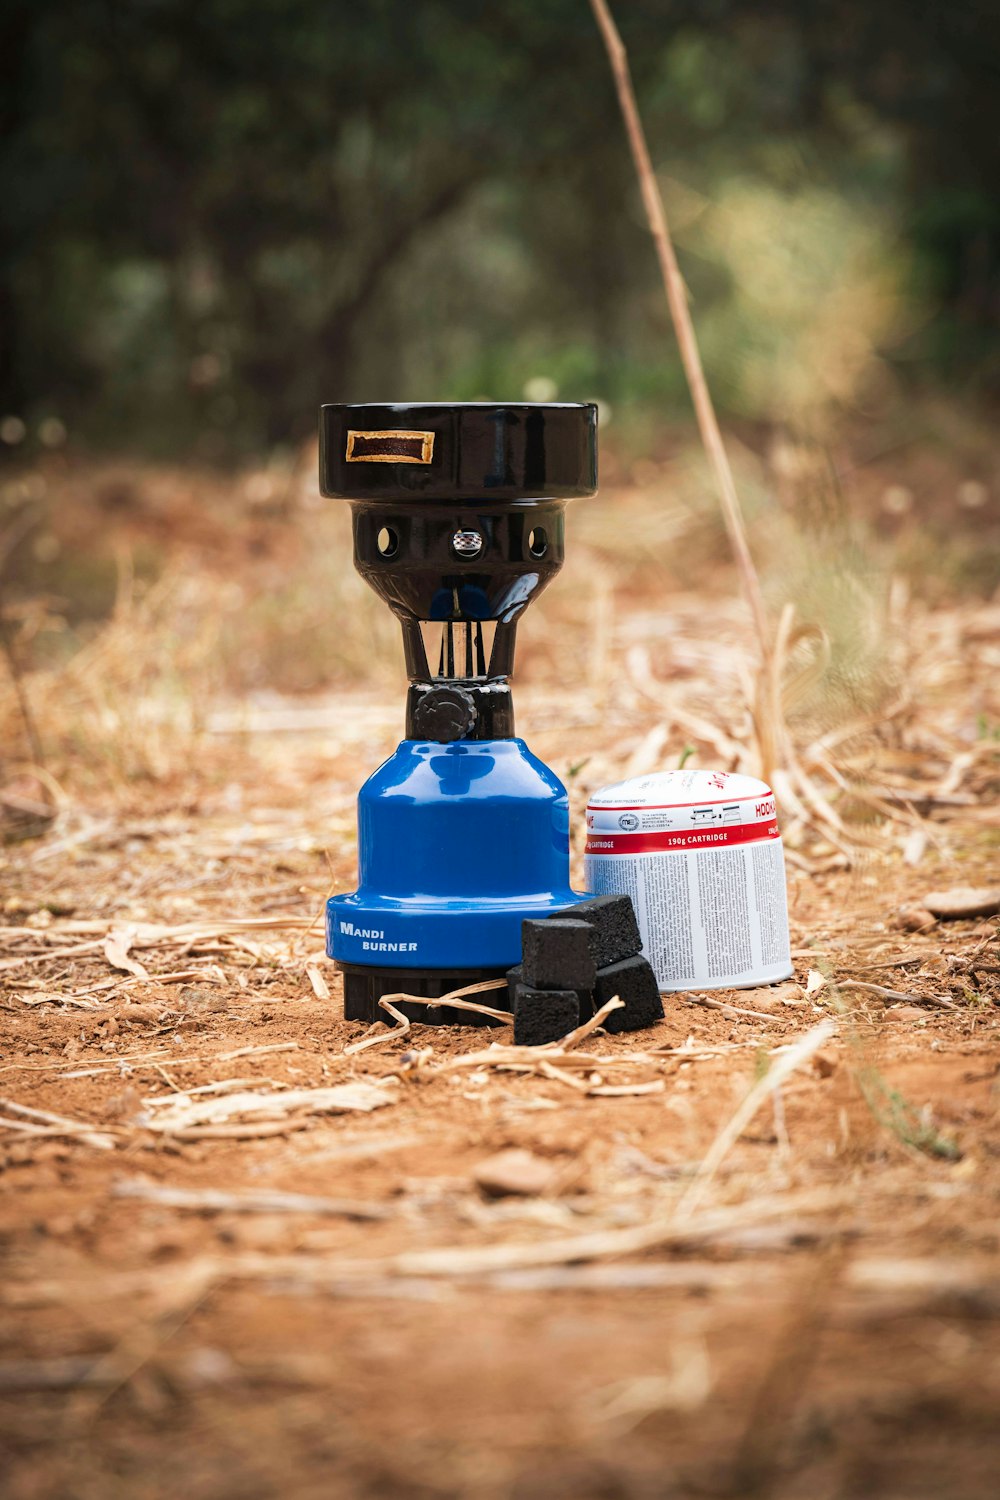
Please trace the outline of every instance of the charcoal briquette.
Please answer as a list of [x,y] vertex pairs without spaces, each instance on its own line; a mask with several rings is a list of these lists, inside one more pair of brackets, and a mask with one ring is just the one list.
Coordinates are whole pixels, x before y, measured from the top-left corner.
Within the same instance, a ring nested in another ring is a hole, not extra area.
[[594,1005],[597,1010],[615,995],[623,1001],[625,1008],[612,1011],[602,1024],[608,1033],[617,1034],[640,1030],[652,1025],[665,1015],[653,968],[644,957],[636,956],[602,968],[598,971],[594,988]]
[[522,964],[524,983],[542,990],[589,990],[593,985],[597,967],[592,950],[595,930],[590,923],[580,919],[527,919],[522,924]]
[[517,1045],[536,1046],[560,1040],[579,1025],[579,1002],[575,991],[536,988],[520,982],[516,985],[515,1004],[514,1040]]
[[632,900],[627,894],[612,894],[590,898],[560,912],[554,920],[576,919],[588,922],[595,929],[592,950],[596,964],[599,969],[639,954],[643,945]]
[[523,980],[523,966],[519,964],[510,968],[507,972],[507,981],[508,1009],[513,1013],[516,1007],[516,988]]

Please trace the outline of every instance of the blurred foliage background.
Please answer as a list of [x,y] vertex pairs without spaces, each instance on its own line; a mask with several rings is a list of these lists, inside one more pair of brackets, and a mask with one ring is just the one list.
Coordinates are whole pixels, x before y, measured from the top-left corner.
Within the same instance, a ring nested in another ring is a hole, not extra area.
[[[218,703],[334,690],[398,701],[398,626],[351,569],[348,509],[317,496],[315,414],[321,400],[596,399],[601,403],[601,495],[573,511],[565,577],[533,610],[518,647],[521,684],[582,684],[622,723],[629,652],[640,643],[662,681],[683,680],[737,592],[714,489],[698,440],[605,54],[587,0],[372,0],[357,6],[298,0],[6,0],[0,11],[0,643],[0,799],[5,766],[45,760],[59,781],[186,777],[194,739]],[[825,664],[794,709],[801,739],[853,716],[887,713],[911,674],[906,652],[923,610],[994,596],[1000,576],[1000,459],[994,423],[1000,386],[1000,9],[981,0],[946,5],[925,0],[614,0],[772,618],[787,607],[826,642]],[[721,705],[709,668],[702,723],[724,721],[738,738],[741,708]],[[967,734],[995,733],[993,709],[969,703]],[[668,736],[656,753],[673,765],[686,747]]]
[[[0,16],[0,413],[55,444],[64,429],[84,443],[225,462],[307,437],[320,399],[597,397],[619,415],[686,409],[683,385],[603,51],[586,0],[498,0],[482,7],[448,0],[373,0],[357,6],[281,0],[6,0]],[[981,402],[1000,385],[1000,10],[983,0],[882,0],[619,0],[617,10],[720,407],[734,418],[817,431],[845,412],[869,413],[932,386]]]

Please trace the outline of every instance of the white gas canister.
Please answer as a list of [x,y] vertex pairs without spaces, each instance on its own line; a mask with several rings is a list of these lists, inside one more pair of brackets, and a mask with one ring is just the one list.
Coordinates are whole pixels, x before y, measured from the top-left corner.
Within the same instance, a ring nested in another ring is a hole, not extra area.
[[773,792],[762,780],[739,774],[693,769],[650,774],[611,785],[593,794],[588,802],[585,884],[596,895],[627,893],[633,899],[645,953],[654,970],[661,990],[734,988],[766,984],[792,975],[783,853]]

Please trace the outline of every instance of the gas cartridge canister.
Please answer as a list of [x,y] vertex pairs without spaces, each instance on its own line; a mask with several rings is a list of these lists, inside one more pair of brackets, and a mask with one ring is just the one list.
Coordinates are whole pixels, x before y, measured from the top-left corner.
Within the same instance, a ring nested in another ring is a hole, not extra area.
[[762,781],[745,775],[694,769],[658,773],[621,782],[596,791],[588,802],[585,883],[595,895],[627,893],[634,903],[645,952],[662,990],[734,988],[766,984],[792,975],[783,853],[772,790]]

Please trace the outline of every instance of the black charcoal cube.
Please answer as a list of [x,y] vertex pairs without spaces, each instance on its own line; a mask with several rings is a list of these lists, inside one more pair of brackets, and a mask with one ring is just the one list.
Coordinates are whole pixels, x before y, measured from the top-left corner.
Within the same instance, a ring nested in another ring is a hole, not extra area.
[[586,920],[550,919],[527,919],[522,924],[522,963],[524,983],[540,990],[588,990],[593,986],[597,968],[592,951],[594,929]]
[[516,1008],[516,988],[523,980],[523,967],[519,964],[507,970],[507,983],[508,1009],[513,1013]]
[[602,1024],[608,1033],[617,1034],[645,1029],[664,1017],[663,1005],[653,970],[646,958],[636,956],[602,968],[598,972],[594,989],[594,1006],[596,1011],[615,995],[624,1002],[624,1008],[612,1011]]
[[547,990],[520,983],[516,985],[515,998],[514,1040],[516,1045],[536,1046],[558,1041],[578,1026],[580,1017],[578,997],[573,990]]
[[632,899],[626,894],[595,896],[559,913],[559,919],[581,919],[592,925],[595,934],[592,949],[597,967],[603,968],[640,954],[642,943]]
[[579,1005],[579,1014],[581,1023],[589,1019],[594,1014],[594,993],[592,988],[578,989],[576,992]]

